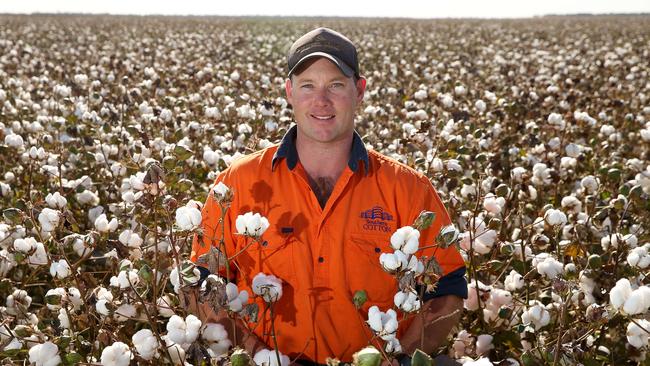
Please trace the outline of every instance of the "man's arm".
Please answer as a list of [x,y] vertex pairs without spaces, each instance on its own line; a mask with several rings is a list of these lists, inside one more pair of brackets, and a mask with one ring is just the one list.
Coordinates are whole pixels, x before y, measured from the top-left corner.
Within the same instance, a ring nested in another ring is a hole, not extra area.
[[[463,299],[455,295],[446,295],[431,299],[423,303],[421,310],[422,314],[417,314],[406,332],[400,340],[404,352],[410,355],[418,348],[427,353],[430,354],[443,344],[453,327],[458,324],[463,310]],[[422,333],[424,330],[424,344],[421,346]]]

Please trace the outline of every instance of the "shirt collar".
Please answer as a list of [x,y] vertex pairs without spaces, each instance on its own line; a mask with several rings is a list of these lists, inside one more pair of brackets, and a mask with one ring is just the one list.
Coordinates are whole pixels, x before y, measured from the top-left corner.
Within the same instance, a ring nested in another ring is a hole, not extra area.
[[[288,169],[293,170],[297,164],[298,160],[298,155],[295,144],[295,140],[297,135],[297,126],[295,125],[289,129],[282,139],[279,146],[274,155],[272,161],[272,170],[275,170],[276,165],[281,158],[285,158]],[[354,131],[352,145],[348,162],[349,168],[355,173],[358,169],[361,161],[364,165],[364,171],[366,175],[368,174],[369,162],[368,154],[364,144],[359,135],[356,131]]]

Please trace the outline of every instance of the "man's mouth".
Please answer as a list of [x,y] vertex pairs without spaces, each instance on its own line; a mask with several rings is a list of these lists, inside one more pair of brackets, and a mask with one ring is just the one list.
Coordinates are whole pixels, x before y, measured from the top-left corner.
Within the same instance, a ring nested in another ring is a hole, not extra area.
[[317,115],[311,114],[311,118],[312,117],[319,120],[327,120],[331,119],[335,117],[335,115]]

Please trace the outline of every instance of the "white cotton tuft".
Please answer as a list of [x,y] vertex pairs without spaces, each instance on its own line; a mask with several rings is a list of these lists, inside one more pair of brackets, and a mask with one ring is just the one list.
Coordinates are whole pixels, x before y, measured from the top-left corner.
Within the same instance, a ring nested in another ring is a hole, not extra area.
[[270,226],[269,222],[267,218],[260,215],[259,213],[248,212],[243,215],[239,215],[236,219],[236,229],[239,234],[248,236],[256,238],[260,237],[268,228]]
[[137,353],[145,360],[150,361],[154,358],[156,358],[160,355],[158,349],[159,345],[158,341],[151,330],[147,329],[141,329],[132,336],[132,342],[135,348]]
[[549,324],[550,320],[550,313],[546,309],[542,303],[536,300],[532,300],[529,304],[529,307],[525,308],[521,316],[522,323],[525,325],[532,325],[535,329],[539,329]]
[[273,275],[266,275],[263,273],[259,273],[253,278],[252,285],[252,290],[256,295],[261,296],[265,302],[269,303],[278,301],[282,296],[282,280]]
[[202,218],[201,213],[196,207],[182,206],[176,210],[176,224],[182,231],[192,230],[199,226],[201,223]]
[[102,352],[101,357],[101,365],[106,366],[129,366],[132,355],[131,351],[127,345],[121,342],[115,342],[110,346],[106,347]]
[[405,226],[396,230],[392,235],[390,239],[391,247],[396,250],[400,250],[406,255],[413,254],[418,251],[419,246],[419,242],[420,232],[416,229],[410,226]]
[[648,346],[649,341],[650,321],[643,319],[638,319],[634,322],[630,322],[627,327],[626,337],[629,344],[636,348],[642,348]]
[[30,348],[29,353],[29,361],[37,366],[54,366],[60,364],[62,361],[59,352],[58,347],[53,343],[48,341],[44,343],[36,345]]
[[276,350],[262,349],[255,354],[253,358],[254,363],[259,366],[289,366],[290,361],[289,357],[278,352],[280,357],[280,364],[278,364]]

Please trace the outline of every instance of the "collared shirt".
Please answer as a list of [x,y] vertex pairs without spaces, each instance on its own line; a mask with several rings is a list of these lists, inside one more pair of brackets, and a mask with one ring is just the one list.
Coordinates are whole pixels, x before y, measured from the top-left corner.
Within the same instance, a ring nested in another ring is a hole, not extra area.
[[[423,209],[437,213],[433,225],[420,233],[420,247],[432,246],[441,227],[451,222],[439,197],[425,176],[402,164],[373,151],[367,151],[359,136],[355,132],[349,160],[323,209],[310,187],[307,175],[299,159],[295,146],[296,126],[287,132],[280,144],[239,159],[217,177],[217,182],[222,182],[235,191],[233,201],[223,220],[225,249],[229,257],[241,251],[233,261],[231,276],[241,290],[245,289],[251,294],[252,278],[259,273],[272,274],[283,281],[282,296],[274,306],[276,336],[279,350],[293,358],[298,356],[324,365],[328,356],[351,362],[353,353],[367,345],[372,335],[366,323],[368,307],[376,305],[383,311],[394,307],[393,298],[398,289],[395,278],[383,270],[379,261],[380,253],[393,253],[389,239],[396,229],[411,224]],[[464,261],[453,246],[447,249],[431,248],[416,252],[417,257],[435,256],[444,273],[433,296],[453,294],[463,297],[467,296]],[[203,208],[202,217],[203,237],[194,241],[191,259],[195,261],[213,245],[217,246],[221,238],[221,210],[211,191]],[[235,223],[237,216],[252,211],[269,218],[270,226],[258,243],[248,246],[251,239],[236,234]],[[253,331],[272,348],[270,315],[261,299],[257,299],[260,309],[260,319]],[[366,290],[369,299],[359,310],[353,305],[353,296],[357,290]],[[400,335],[410,322],[400,322]]]

